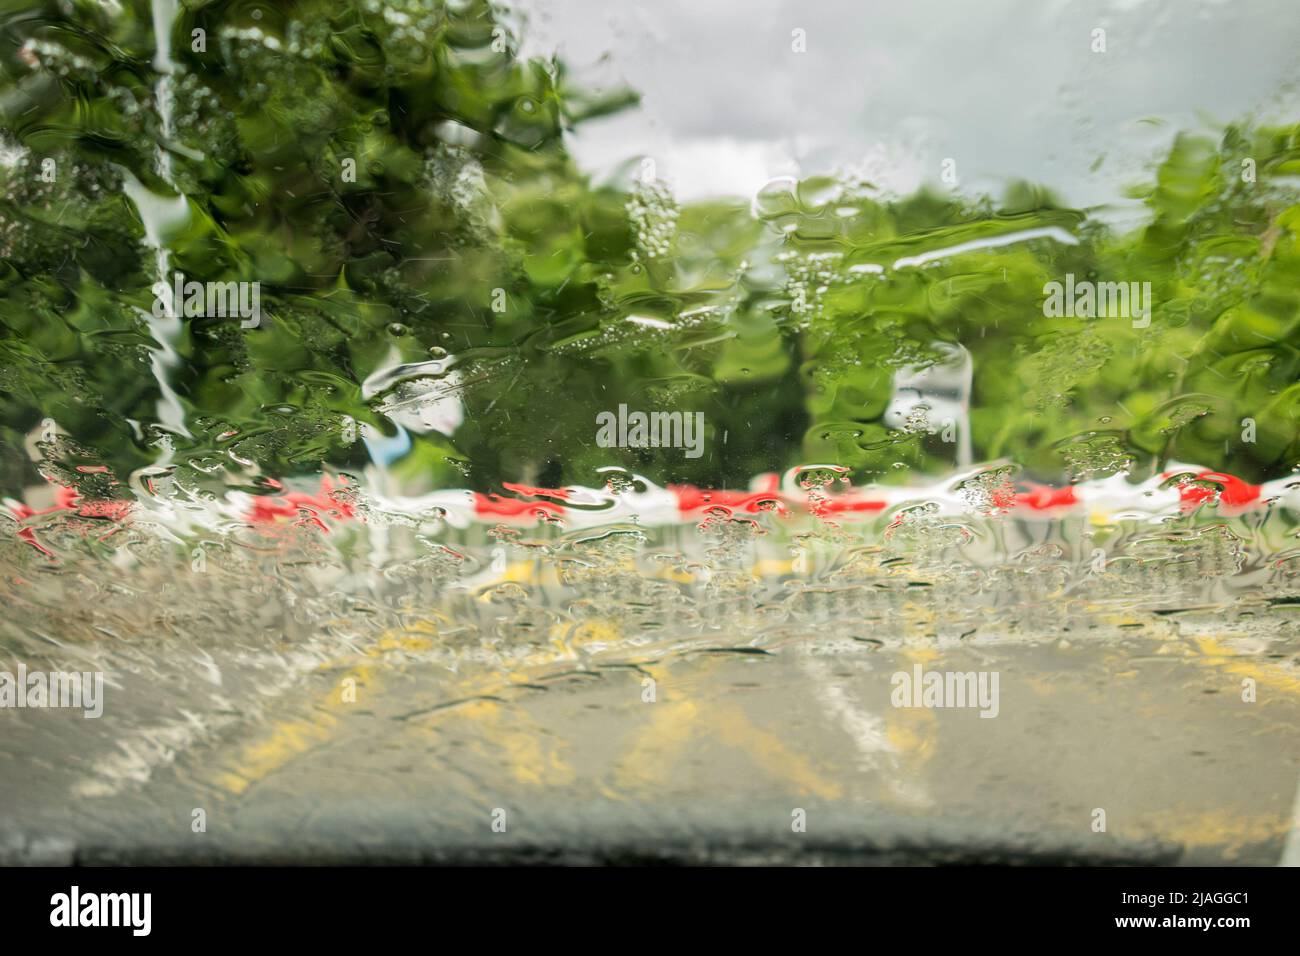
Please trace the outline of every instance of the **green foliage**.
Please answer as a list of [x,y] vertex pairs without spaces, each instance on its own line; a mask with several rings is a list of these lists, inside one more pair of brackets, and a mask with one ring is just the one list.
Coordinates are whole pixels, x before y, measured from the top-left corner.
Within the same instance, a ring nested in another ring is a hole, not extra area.
[[[998,203],[923,192],[901,199],[823,177],[770,187],[750,206],[721,200],[678,208],[661,184],[632,180],[597,187],[574,166],[563,145],[568,128],[635,104],[630,90],[597,94],[573,87],[560,63],[520,60],[503,22],[488,3],[186,1],[170,35],[176,72],[160,87],[148,4],[0,2],[0,140],[17,159],[0,165],[0,425],[6,493],[34,480],[23,443],[43,419],[53,419],[86,460],[107,464],[120,483],[171,445],[171,465],[198,481],[228,480],[250,466],[275,478],[367,464],[364,444],[347,440],[349,420],[393,436],[391,405],[454,396],[465,408],[455,431],[418,433],[394,472],[412,490],[516,481],[593,483],[597,466],[620,462],[658,479],[741,485],[754,474],[812,460],[852,466],[860,479],[949,466],[952,446],[883,424],[897,370],[934,360],[937,343],[961,343],[975,363],[971,431],[976,459],[1010,457],[1044,478],[1074,471],[1080,447],[1148,469],[1174,457],[1260,478],[1286,473],[1300,461],[1300,210],[1284,181],[1300,169],[1300,129],[1227,129],[1220,140],[1179,136],[1145,197],[1150,221],[1122,236],[1028,184],[1015,184]],[[157,339],[149,325],[157,264],[138,210],[122,189],[132,177],[160,197],[184,196],[185,224],[165,236],[171,267],[198,281],[261,282],[263,323],[254,329],[226,317],[187,317],[166,375],[182,406],[188,435],[163,433]],[[705,412],[706,455],[691,461],[676,450],[595,448],[595,414],[619,406]],[[1069,272],[1081,281],[1150,281],[1155,305],[1148,328],[1124,318],[1046,318],[1043,286]],[[371,394],[363,385],[379,371],[441,358],[411,381]],[[999,237],[1030,229],[1069,232],[1077,245],[1043,237],[998,244]],[[171,130],[161,124],[159,91],[175,100]],[[960,250],[914,266],[896,262],[956,246]],[[1257,423],[1257,441],[1241,441],[1245,418]],[[1245,157],[1256,162],[1257,182],[1241,177]]]

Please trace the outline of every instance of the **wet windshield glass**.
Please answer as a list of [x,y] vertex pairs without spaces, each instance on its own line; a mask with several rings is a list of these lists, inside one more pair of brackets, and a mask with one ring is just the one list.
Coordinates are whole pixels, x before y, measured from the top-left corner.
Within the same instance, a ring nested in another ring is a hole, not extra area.
[[709,859],[716,844],[784,857],[1268,862],[1300,854],[1293,816],[1300,708],[1300,106],[1296,20],[1282,3],[1114,3],[1101,12],[1038,3],[815,5],[415,2],[28,2],[5,5],[0,34],[0,857],[502,854],[540,847]]

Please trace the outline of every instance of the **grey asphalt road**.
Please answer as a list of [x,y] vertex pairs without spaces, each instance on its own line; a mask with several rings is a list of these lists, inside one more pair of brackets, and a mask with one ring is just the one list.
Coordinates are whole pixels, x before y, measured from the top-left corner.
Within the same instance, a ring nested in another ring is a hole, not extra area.
[[[619,624],[598,618],[530,634],[517,615],[460,645],[447,615],[413,613],[369,635],[276,629],[152,639],[113,652],[101,719],[66,710],[0,710],[0,854],[7,863],[252,861],[1014,863],[1278,864],[1292,841],[1300,766],[1300,686],[1294,604],[1260,602],[1252,607],[1173,614],[1086,609],[1042,633],[965,627],[922,603],[883,621],[826,620],[819,628],[778,626],[740,643],[726,641],[726,622],[688,638],[621,634]],[[928,673],[997,675],[997,696],[976,707],[899,706],[900,673],[913,677]]]

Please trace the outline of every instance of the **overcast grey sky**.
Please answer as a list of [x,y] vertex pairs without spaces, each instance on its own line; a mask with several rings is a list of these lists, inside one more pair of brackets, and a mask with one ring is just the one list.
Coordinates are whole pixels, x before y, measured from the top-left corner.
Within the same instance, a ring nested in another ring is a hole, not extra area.
[[[961,191],[993,189],[1017,176],[1045,183],[1074,205],[1094,205],[1117,200],[1123,186],[1139,181],[1178,129],[1201,129],[1249,116],[1300,119],[1300,0],[826,0],[523,0],[525,54],[560,53],[579,78],[606,83],[621,79],[644,94],[639,111],[591,124],[571,139],[580,164],[601,176],[629,157],[649,155],[682,199],[723,193],[748,197],[772,177],[852,169],[902,193],[924,181],[938,183],[942,160],[954,158]],[[794,29],[806,31],[806,53],[791,50]],[[1095,28],[1105,29],[1106,53],[1092,52]]]

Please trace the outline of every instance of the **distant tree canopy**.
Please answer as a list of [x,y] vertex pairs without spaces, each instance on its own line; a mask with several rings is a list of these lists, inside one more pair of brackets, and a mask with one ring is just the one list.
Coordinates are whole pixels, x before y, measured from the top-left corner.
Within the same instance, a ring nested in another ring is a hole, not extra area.
[[[572,126],[637,104],[629,89],[595,92],[573,85],[560,62],[518,59],[509,25],[489,3],[184,1],[169,35],[175,70],[161,84],[151,8],[146,2],[4,2],[0,12],[0,492],[13,495],[39,477],[24,444],[48,421],[42,472],[93,495],[121,494],[131,472],[161,460],[198,487],[254,472],[278,479],[369,462],[363,435],[395,437],[402,421],[411,445],[390,467],[410,488],[595,483],[598,466],[621,463],[656,480],[723,486],[806,461],[847,465],[861,481],[948,467],[953,450],[927,427],[898,428],[884,422],[898,370],[935,361],[944,342],[965,346],[975,369],[969,432],[976,460],[1008,457],[1041,477],[1145,470],[1173,457],[1258,479],[1287,473],[1300,462],[1300,207],[1286,178],[1300,173],[1300,127],[1226,130],[1219,139],[1179,136],[1145,194],[1148,223],[1121,236],[1027,183],[979,200],[929,190],[894,199],[865,184],[818,178],[768,187],[753,203],[722,200],[681,205],[630,156],[626,177],[597,187],[569,159],[563,137]],[[124,189],[131,182],[186,209],[166,236],[170,268],[191,280],[260,283],[262,322],[253,329],[227,316],[183,316],[170,356],[149,322],[159,270],[140,211]],[[597,447],[596,415],[619,407],[705,413],[705,454]],[[1151,282],[1151,322],[1045,315],[1044,286],[1068,275],[1085,282]],[[410,416],[457,401],[463,420],[412,427]],[[164,383],[183,410],[185,435],[159,418]],[[985,240],[1052,226],[1079,239]],[[966,245],[928,262],[922,253]]]

